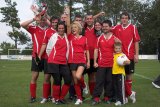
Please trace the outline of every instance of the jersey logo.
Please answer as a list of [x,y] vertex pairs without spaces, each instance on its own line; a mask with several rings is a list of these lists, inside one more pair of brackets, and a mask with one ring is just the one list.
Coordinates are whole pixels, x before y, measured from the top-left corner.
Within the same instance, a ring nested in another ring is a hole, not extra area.
[[104,42],[102,39],[101,42]]

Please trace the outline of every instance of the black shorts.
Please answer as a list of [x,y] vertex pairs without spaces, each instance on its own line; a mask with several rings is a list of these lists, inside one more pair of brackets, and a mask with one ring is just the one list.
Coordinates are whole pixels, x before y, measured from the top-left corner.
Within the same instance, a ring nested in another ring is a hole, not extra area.
[[45,74],[47,71],[47,60],[45,59],[41,59],[40,63],[41,64],[37,65],[34,58],[32,57],[31,70],[32,71],[38,72],[42,72],[43,69]]
[[86,64],[82,63],[71,63],[70,62],[69,67],[71,71],[76,71],[79,66],[83,66],[85,70],[86,66]]
[[65,71],[66,72],[70,72],[69,69],[68,65],[61,64],[49,63],[48,64],[48,73],[51,74],[58,73],[62,74],[60,73]]
[[132,62],[130,64],[125,66],[125,73],[127,74],[131,74],[135,72],[135,65],[134,60],[129,60]]
[[84,73],[82,74],[86,74],[86,73],[90,74],[94,72],[97,72],[97,68],[94,67],[94,60],[92,59],[90,59],[90,68],[89,69],[85,69]]

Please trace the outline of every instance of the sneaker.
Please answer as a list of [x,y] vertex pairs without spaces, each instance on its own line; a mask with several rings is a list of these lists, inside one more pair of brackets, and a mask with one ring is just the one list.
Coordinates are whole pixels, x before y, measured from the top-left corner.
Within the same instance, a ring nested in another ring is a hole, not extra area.
[[77,99],[76,103],[75,104],[75,105],[79,105],[82,104],[82,100],[81,99]]
[[53,98],[51,99],[52,103],[55,103],[55,99]]
[[135,103],[136,101],[136,96],[135,98],[136,92],[132,91],[132,93],[129,97],[132,101],[132,103]]
[[61,100],[56,100],[55,103],[57,105],[63,104],[59,101]]
[[47,102],[48,100],[45,98],[43,98],[40,103],[42,104]]
[[126,96],[125,100],[125,104],[129,103],[128,102],[128,98]]
[[48,99],[48,101],[52,101],[52,96],[49,96]]
[[103,102],[107,104],[110,104],[111,102],[109,98],[108,97],[104,97]]
[[119,101],[118,100],[115,104],[115,106],[121,106],[123,104]]
[[83,88],[83,93],[87,95],[89,93],[88,88],[86,82],[85,84],[85,88]]
[[93,100],[91,105],[96,105],[100,103],[100,101]]
[[153,82],[152,81],[152,85],[156,88],[160,88],[160,86],[156,84]]
[[36,98],[32,97],[31,96],[29,103],[33,103],[36,102]]
[[63,99],[62,99],[58,101],[62,102],[60,103],[62,104],[66,104],[67,102]]

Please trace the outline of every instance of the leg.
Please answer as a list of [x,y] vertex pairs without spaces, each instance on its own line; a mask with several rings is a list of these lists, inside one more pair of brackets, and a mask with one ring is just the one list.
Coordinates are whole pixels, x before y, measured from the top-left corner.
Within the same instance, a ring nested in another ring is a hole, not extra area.
[[112,94],[112,68],[110,67],[108,67],[105,73],[105,88],[104,92],[105,90],[104,97],[105,97],[104,100],[106,101],[110,100],[108,99],[111,98]]

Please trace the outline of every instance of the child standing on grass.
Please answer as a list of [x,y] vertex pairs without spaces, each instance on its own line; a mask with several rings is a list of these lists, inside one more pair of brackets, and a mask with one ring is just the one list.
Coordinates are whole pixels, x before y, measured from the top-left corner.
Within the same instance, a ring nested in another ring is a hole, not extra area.
[[130,64],[130,60],[127,58],[128,59],[124,61],[122,65],[119,65],[117,61],[118,57],[126,57],[126,55],[122,53],[122,44],[119,42],[115,42],[114,47],[115,54],[114,55],[114,62],[112,70],[113,78],[113,84],[115,91],[116,100],[117,100],[115,104],[117,106],[122,106],[120,105],[125,104],[126,100],[125,102],[125,88],[124,84],[125,80],[125,72],[124,65],[126,65]]

